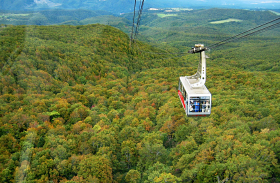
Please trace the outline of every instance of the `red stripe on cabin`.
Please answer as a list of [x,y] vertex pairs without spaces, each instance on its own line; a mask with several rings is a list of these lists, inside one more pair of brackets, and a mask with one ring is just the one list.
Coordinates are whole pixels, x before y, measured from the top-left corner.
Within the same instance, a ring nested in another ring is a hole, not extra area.
[[178,90],[178,94],[182,103],[183,106],[186,111],[186,108],[183,96],[181,92],[179,91],[181,90]]

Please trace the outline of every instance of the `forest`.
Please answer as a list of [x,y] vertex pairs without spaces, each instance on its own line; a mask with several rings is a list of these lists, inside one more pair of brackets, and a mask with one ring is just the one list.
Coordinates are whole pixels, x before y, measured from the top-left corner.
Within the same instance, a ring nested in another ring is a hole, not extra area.
[[[175,24],[171,27],[165,26],[181,16],[158,18],[158,24],[163,18],[161,26],[149,26],[143,16],[142,34],[138,34],[141,41],[135,40],[131,45],[128,34],[112,26],[99,24],[79,25],[1,25],[0,34],[0,182],[60,182],[64,183],[85,182],[131,182],[136,183],[173,182],[280,182],[279,162],[280,158],[280,107],[279,38],[279,28],[238,42],[234,42],[225,47],[209,52],[206,86],[212,94],[212,111],[210,117],[186,117],[177,94],[178,80],[180,76],[191,75],[196,72],[199,55],[175,55],[168,52],[187,50],[199,41],[210,43],[232,35],[243,22],[230,22],[228,27],[222,24],[214,25],[204,23],[204,28],[213,32],[198,31],[202,26],[189,23],[185,30],[181,29],[186,24]],[[261,23],[276,16],[267,12],[259,12],[272,17],[258,16],[259,21],[251,24]],[[213,15],[207,21],[214,21]],[[169,37],[163,38],[169,32]],[[186,38],[183,44],[182,37]]]

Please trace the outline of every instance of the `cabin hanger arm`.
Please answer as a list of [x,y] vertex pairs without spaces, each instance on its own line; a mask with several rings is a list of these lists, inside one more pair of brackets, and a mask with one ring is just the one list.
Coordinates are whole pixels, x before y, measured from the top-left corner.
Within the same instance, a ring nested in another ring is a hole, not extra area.
[[191,48],[193,49],[188,52],[191,53],[200,53],[200,59],[197,71],[197,73],[191,76],[186,76],[188,82],[192,89],[193,88],[201,87],[205,84],[206,80],[206,57],[205,50],[207,50],[207,48],[202,44],[196,44],[195,47]]

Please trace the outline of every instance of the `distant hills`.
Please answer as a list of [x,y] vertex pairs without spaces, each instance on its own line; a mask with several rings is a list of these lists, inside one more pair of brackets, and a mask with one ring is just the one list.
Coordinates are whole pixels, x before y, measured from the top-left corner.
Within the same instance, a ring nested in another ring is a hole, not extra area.
[[54,9],[52,10],[30,11],[25,11],[21,12],[17,11],[2,11],[2,16],[0,16],[0,24],[26,25],[41,25],[62,24],[69,24],[69,21],[71,25],[77,25],[82,24],[78,22],[80,21],[89,18],[91,18],[106,15],[112,15],[112,13],[106,11],[98,10],[92,11],[94,10],[58,10]]
[[[270,11],[258,11],[235,9],[223,9],[219,8],[205,9],[173,8],[150,8],[143,11],[141,19],[141,33],[147,29],[147,27],[160,28],[165,28],[172,29],[180,27],[187,29],[192,27],[196,27],[200,29],[199,26],[209,26],[217,28],[221,31],[221,25],[211,25],[211,22],[224,20],[227,19],[239,19],[244,21],[239,22],[242,26],[235,29],[230,29],[238,33],[242,29],[246,29],[273,19],[279,16],[278,10]],[[96,23],[108,25],[119,28],[126,33],[132,25],[133,13],[124,13],[119,16],[108,11],[100,10],[84,10],[80,9],[74,10],[48,9],[50,10],[30,11],[18,11],[0,10],[0,24],[25,25],[51,25],[56,24],[79,25],[92,24]]]

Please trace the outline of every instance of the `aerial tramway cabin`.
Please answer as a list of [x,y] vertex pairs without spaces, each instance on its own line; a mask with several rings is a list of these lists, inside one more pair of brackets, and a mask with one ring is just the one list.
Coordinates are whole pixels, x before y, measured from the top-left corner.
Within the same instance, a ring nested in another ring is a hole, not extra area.
[[183,76],[179,78],[178,93],[180,99],[187,116],[209,116],[211,113],[211,94],[205,85],[206,79],[206,58],[204,45],[200,44],[196,44],[194,48],[188,52],[193,53],[200,53],[200,61],[198,67],[197,73],[195,75],[191,76]]

